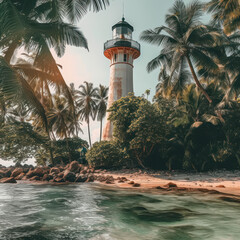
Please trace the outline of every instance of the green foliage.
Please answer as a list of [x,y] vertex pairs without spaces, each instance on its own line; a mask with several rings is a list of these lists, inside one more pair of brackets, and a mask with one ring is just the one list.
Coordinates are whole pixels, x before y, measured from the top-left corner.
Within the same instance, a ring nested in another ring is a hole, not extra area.
[[115,101],[109,110],[110,114],[109,118],[112,122],[114,126],[114,130],[113,135],[118,141],[126,147],[129,148],[129,142],[132,138],[133,133],[132,132],[128,132],[129,127],[134,119],[136,118],[136,113],[139,108],[140,104],[144,102],[147,102],[147,100],[140,97],[132,96],[134,95],[130,95],[122,98],[117,101]]
[[[54,165],[59,164],[65,164],[69,163],[69,150],[71,155],[70,157],[71,161],[76,161],[74,160],[81,162],[80,151],[83,146],[87,148],[88,148],[88,143],[80,138],[72,138],[54,141],[52,142],[53,154],[53,163]],[[38,165],[44,165],[49,164],[50,156],[49,152],[44,148],[39,148],[36,153],[35,155],[36,161]],[[67,143],[68,140],[68,145]]]
[[86,153],[86,158],[90,166],[94,167],[95,168],[107,168],[105,169],[112,168],[116,168],[124,165],[126,162],[124,164],[124,154],[114,142],[102,141],[103,142],[98,142],[94,144],[90,150]]
[[32,126],[28,123],[16,122],[11,123],[2,124],[0,130],[0,158],[6,160],[12,160],[15,162],[24,162],[30,158],[34,157],[39,147],[46,148],[48,147],[47,137],[40,134],[33,130]]
[[[132,120],[127,132],[132,137],[129,141],[129,148],[134,154],[140,165],[143,166],[146,164],[148,159],[151,155],[155,146],[160,143],[164,141],[166,125],[167,124],[162,121],[160,113],[155,106],[149,102],[143,101],[139,104],[138,109],[135,113],[134,119]],[[116,124],[113,126],[117,128]]]

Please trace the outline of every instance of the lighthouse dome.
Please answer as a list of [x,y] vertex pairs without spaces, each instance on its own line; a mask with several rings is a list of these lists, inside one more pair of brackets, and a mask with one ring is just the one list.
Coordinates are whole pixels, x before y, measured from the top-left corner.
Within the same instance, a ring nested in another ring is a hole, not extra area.
[[122,21],[120,21],[112,27],[113,35],[113,39],[119,38],[124,39],[132,39],[132,33],[134,30],[134,28],[127,22],[126,22],[124,17],[123,16]]

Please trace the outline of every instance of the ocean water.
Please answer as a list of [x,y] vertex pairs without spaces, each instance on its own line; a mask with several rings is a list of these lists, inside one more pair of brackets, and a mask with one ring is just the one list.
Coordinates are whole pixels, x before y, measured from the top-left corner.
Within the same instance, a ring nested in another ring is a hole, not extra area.
[[220,195],[200,194],[160,194],[156,192],[144,192],[129,190],[118,190],[110,188],[103,189],[94,184],[62,185],[55,186],[51,185],[16,184],[0,184],[0,240],[4,239],[8,240],[15,239],[43,240],[47,239],[51,240],[60,239],[121,240],[194,240],[204,240],[208,239],[215,240],[240,240],[240,203],[229,198],[222,200]]

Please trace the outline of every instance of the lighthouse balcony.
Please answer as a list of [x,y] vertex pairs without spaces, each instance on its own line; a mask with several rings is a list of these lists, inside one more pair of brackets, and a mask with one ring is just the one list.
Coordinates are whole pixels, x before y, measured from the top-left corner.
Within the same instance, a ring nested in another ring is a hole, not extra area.
[[114,39],[107,41],[104,45],[104,51],[106,51],[108,49],[118,47],[123,47],[132,48],[138,50],[140,53],[140,44],[137,42],[133,40],[129,39],[125,39],[117,38],[118,39]]

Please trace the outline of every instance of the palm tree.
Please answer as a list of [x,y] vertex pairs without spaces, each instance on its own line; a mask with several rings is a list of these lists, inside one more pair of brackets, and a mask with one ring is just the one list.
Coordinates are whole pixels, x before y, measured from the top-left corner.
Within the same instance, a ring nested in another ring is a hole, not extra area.
[[73,119],[73,115],[65,97],[57,95],[55,95],[54,98],[54,106],[47,114],[50,128],[52,129],[60,139],[66,139],[69,157],[69,161],[71,161],[71,153],[68,139],[70,138],[70,131],[69,126]]
[[214,25],[218,25],[218,24],[222,26],[226,34],[230,34],[234,32],[238,29],[240,28],[240,4],[239,0],[211,0],[210,2],[206,4],[206,8],[208,12],[212,13],[212,24]]
[[170,81],[181,83],[185,78],[187,66],[190,70],[194,80],[197,86],[207,99],[209,103],[213,102],[198,79],[193,63],[195,63],[196,67],[203,64],[212,71],[217,71],[218,67],[212,58],[210,54],[212,54],[211,48],[214,46],[217,37],[219,37],[219,33],[202,24],[199,20],[199,18],[202,14],[202,5],[197,1],[192,2],[189,6],[186,6],[182,0],[177,0],[166,16],[165,22],[167,26],[162,26],[152,30],[146,30],[141,35],[141,40],[158,46],[162,45],[163,48],[158,56],[148,63],[147,69],[149,72],[160,66],[169,68]]
[[[108,0],[85,0],[77,1],[73,0],[63,1],[59,1],[45,0],[47,1],[35,0],[30,1],[26,0],[5,0],[0,2],[0,49],[4,54],[4,58],[0,58],[0,80],[1,84],[5,84],[3,73],[3,68],[10,67],[11,61],[16,51],[21,48],[28,52],[33,53],[34,57],[33,66],[47,74],[51,74],[51,78],[47,80],[47,81],[56,85],[64,91],[65,91],[69,99],[69,103],[73,105],[73,101],[68,88],[54,59],[49,49],[53,47],[58,56],[61,57],[64,53],[66,45],[72,45],[87,48],[87,42],[81,31],[71,24],[66,22],[66,19],[72,22],[74,22],[84,15],[89,9],[93,9],[94,11],[98,11],[104,8],[109,4]],[[11,85],[8,83],[7,89],[12,88],[12,97],[17,94],[15,90],[19,89],[17,74],[14,73],[10,76],[15,77],[15,81],[11,81]],[[26,81],[20,86],[32,91],[32,90]],[[42,87],[47,88],[46,80]],[[17,84],[17,86],[12,85],[13,84]]]
[[95,88],[93,88],[93,84],[85,81],[85,85],[80,85],[79,88],[81,90],[78,90],[78,100],[77,102],[79,110],[80,119],[82,119],[86,121],[88,126],[89,144],[91,148],[91,143],[90,124],[90,118],[95,119],[95,115],[96,109],[97,109],[95,100],[96,96],[96,93],[97,89]]
[[150,94],[150,89],[146,89],[145,91],[146,97],[147,95],[147,99],[148,101],[148,97]]
[[96,108],[97,120],[100,121],[100,142],[102,138],[102,123],[104,116],[105,118],[107,108],[108,92],[109,88],[101,85],[100,83],[99,88],[97,88],[96,97],[95,95],[96,100],[97,110]]

